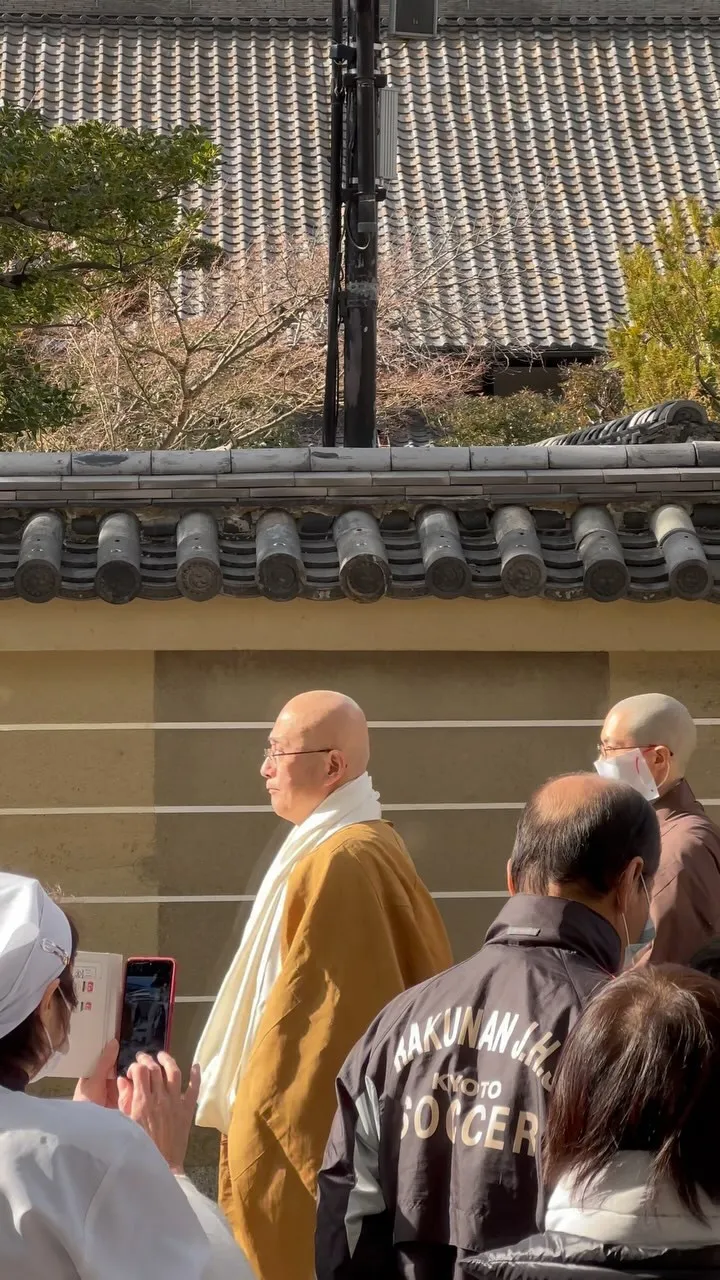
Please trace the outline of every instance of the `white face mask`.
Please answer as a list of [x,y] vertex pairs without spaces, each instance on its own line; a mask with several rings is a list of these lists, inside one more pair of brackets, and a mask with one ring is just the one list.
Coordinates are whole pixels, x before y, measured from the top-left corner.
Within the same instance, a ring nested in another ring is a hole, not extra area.
[[651,901],[643,875],[641,881],[648,906],[648,919],[639,939],[636,943],[630,943],[629,932],[625,915],[622,916],[627,942],[625,950],[625,968],[631,967],[637,955],[653,942],[656,936],[656,929],[651,914]]
[[649,802],[659,799],[658,789],[640,748],[634,748],[616,754],[608,758],[601,757],[595,761],[594,767],[599,776],[629,785]]
[[[57,1049],[53,1044],[52,1038],[43,1021],[42,1027],[50,1052],[49,1056],[38,1073],[33,1077],[34,1081],[39,1081],[48,1075],[57,1065],[61,1058],[67,1055],[69,1051],[69,1037],[66,1033],[62,1046]],[[64,1003],[69,1014],[73,1013],[61,990],[60,995]]]

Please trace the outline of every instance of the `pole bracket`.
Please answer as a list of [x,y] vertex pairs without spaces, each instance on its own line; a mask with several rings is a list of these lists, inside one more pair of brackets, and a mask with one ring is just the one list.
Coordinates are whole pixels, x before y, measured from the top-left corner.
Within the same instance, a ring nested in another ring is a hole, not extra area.
[[369,302],[377,302],[378,293],[377,285],[371,282],[355,281],[350,281],[346,283],[345,296],[345,303],[347,307],[356,306],[362,306]]

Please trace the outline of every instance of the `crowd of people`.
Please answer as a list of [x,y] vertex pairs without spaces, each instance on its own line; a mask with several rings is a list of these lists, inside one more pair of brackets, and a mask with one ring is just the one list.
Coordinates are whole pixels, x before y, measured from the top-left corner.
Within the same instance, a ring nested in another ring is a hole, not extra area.
[[[0,1274],[18,1280],[171,1280],[542,1280],[609,1280],[630,1274],[651,1280],[720,1275],[720,1097],[720,834],[693,795],[685,776],[697,739],[688,709],[664,694],[632,696],[613,707],[604,724],[595,767],[545,782],[524,806],[507,867],[508,899],[475,954],[454,967],[441,915],[371,785],[368,728],[360,707],[339,693],[300,694],[283,709],[271,733],[262,770],[274,810],[291,828],[259,888],[241,944],[210,1014],[187,1089],[171,1056],[141,1057],[117,1080],[114,1042],[70,1102],[32,1095],[27,1087],[67,1045],[77,935],[68,917],[34,880],[0,873]],[[198,1123],[221,1132],[220,1208],[198,1193],[183,1171],[195,1109]]]

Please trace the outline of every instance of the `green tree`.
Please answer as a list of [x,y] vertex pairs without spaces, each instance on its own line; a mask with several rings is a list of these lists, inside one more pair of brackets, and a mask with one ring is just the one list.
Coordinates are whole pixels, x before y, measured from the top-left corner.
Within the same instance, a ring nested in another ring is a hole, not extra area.
[[608,422],[624,415],[627,411],[620,373],[606,361],[596,360],[589,364],[570,364],[562,371],[560,387],[562,407],[570,424],[567,430],[577,430],[596,423]]
[[511,445],[531,443],[568,430],[561,405],[547,395],[525,389],[508,396],[469,396],[459,399],[444,412],[440,421],[445,430],[442,443],[460,445],[476,444],[489,445]]
[[219,151],[197,127],[178,129],[165,135],[122,128],[98,121],[52,127],[38,112],[0,104],[0,432],[34,433],[47,426],[56,427],[69,420],[79,407],[73,388],[51,381],[43,361],[35,359],[38,337],[54,326],[71,324],[92,315],[102,297],[119,288],[124,290],[149,278],[168,279],[181,267],[204,267],[217,257],[217,248],[201,234],[205,214],[196,197],[201,187],[214,183],[219,171]]
[[622,391],[618,374],[603,363],[598,362],[588,365],[571,365],[561,374],[560,395],[534,392],[527,389],[505,397],[465,396],[454,401],[439,415],[438,424],[443,434],[443,443],[453,444],[510,445],[529,444],[619,416],[623,411]]
[[720,414],[720,212],[711,213],[695,200],[675,202],[667,218],[656,226],[654,245],[637,247],[623,257],[622,264],[627,294],[628,318],[609,331],[608,344],[611,361],[621,375],[628,408],[641,408],[675,398],[691,398],[703,401],[713,416]]
[[61,429],[78,417],[83,408],[79,390],[69,378],[64,384],[56,380],[52,367],[41,353],[34,355],[32,342],[26,340],[18,344],[11,342],[0,346],[0,436],[34,436],[38,431],[51,432]]

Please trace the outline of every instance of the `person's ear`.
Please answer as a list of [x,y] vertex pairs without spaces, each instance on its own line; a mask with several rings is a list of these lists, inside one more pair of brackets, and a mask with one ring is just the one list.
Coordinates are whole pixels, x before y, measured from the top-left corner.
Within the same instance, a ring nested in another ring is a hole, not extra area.
[[327,760],[328,762],[327,766],[328,778],[331,781],[335,781],[342,775],[345,765],[344,759],[341,753],[337,751],[328,752]]
[[511,860],[508,860],[506,868],[506,875],[508,892],[511,897],[516,896],[517,891],[515,887],[512,871],[512,864]]
[[621,913],[627,916],[630,905],[641,884],[641,879],[644,867],[644,863],[641,857],[637,856],[630,861],[620,877],[617,888],[618,905]]
[[55,979],[49,984],[44,993],[41,1000],[37,1011],[44,1023],[48,1020],[53,1003],[54,996],[59,987],[59,979]]
[[657,769],[656,781],[660,786],[669,779],[672,773],[673,767],[673,758],[672,753],[668,747],[664,745],[660,745],[655,748],[656,771]]

